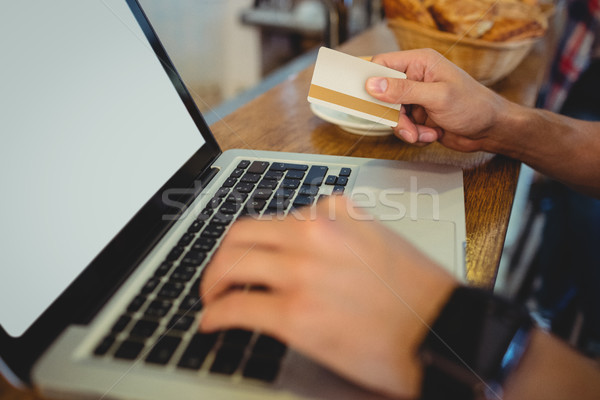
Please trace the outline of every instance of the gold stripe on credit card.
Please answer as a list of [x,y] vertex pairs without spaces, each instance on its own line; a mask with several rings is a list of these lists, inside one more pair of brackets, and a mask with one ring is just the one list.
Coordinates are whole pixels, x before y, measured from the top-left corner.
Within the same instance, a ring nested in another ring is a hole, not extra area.
[[392,121],[398,121],[400,113],[398,110],[355,97],[313,84],[311,84],[308,96],[320,100],[336,104],[342,107],[369,114],[384,119]]

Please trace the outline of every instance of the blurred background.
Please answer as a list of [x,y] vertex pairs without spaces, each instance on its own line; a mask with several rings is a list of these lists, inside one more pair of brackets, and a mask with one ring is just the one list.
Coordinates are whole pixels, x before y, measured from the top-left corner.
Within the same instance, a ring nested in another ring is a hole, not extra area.
[[315,61],[317,48],[322,45],[335,46],[382,19],[381,0],[140,0],[141,4],[198,105],[210,124],[253,97],[279,82],[291,74],[304,68]]

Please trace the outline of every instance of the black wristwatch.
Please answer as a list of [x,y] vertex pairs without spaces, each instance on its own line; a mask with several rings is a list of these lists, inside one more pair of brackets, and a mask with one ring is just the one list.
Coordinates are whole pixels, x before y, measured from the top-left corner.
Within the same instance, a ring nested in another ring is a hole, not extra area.
[[533,324],[530,315],[526,308],[495,296],[485,290],[459,286],[452,294],[431,328],[420,348],[419,355],[425,367],[421,399],[426,400],[501,399],[503,385],[508,375],[514,370],[525,350]]

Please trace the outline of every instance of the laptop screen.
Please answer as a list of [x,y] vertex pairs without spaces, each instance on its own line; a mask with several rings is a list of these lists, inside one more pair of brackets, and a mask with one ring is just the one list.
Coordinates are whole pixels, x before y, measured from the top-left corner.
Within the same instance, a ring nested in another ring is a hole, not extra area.
[[0,200],[0,325],[10,336],[19,337],[81,272],[157,190],[202,146],[204,140],[125,2],[116,0],[87,1],[77,0],[58,0],[50,2],[15,1],[6,3],[0,15],[0,47],[4,53],[0,65],[0,96],[2,144],[0,148],[0,182],[2,189]]

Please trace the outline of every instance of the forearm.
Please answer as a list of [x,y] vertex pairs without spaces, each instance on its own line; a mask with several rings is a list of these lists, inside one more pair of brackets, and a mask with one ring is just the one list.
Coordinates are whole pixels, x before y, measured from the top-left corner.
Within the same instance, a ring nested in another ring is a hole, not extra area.
[[591,399],[598,399],[600,395],[600,368],[598,363],[587,359],[570,348],[558,339],[536,328],[532,335],[531,341],[516,371],[509,378],[505,387],[504,400],[521,399],[535,400],[574,399],[582,400]]
[[492,152],[503,154],[522,161],[538,171],[570,186],[577,190],[600,198],[600,123],[577,120],[543,110],[527,108],[508,102],[506,108],[495,125],[486,143],[486,150]]

